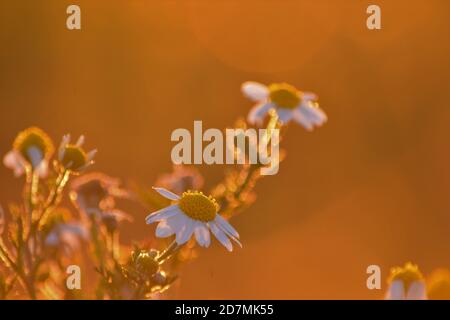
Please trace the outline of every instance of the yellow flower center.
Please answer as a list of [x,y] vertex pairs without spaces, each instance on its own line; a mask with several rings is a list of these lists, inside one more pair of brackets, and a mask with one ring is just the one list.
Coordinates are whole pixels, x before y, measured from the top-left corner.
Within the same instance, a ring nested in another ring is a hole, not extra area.
[[38,149],[42,153],[42,157],[48,159],[51,155],[53,153],[54,147],[52,142],[48,135],[42,130],[36,127],[31,127],[19,133],[14,141],[13,148],[19,152],[27,161],[31,163],[32,161],[29,154],[29,150],[33,147]]
[[404,267],[395,267],[391,269],[391,273],[389,281],[391,284],[393,281],[400,280],[403,282],[405,291],[407,291],[412,283],[416,281],[421,281],[423,280],[423,276],[419,269],[418,270],[418,266],[409,262],[407,263],[406,263]]
[[206,222],[214,220],[216,216],[218,209],[218,205],[215,199],[210,196],[205,196],[202,192],[194,191],[188,191],[183,193],[181,198],[178,203],[180,208],[186,215],[195,220]]
[[292,109],[298,106],[301,100],[302,93],[291,85],[284,83],[276,83],[269,85],[269,94],[270,100],[278,106],[278,107]]
[[65,168],[71,170],[75,171],[78,170],[87,164],[87,155],[83,149],[75,145],[67,145],[64,151],[64,155],[61,161],[61,162]]

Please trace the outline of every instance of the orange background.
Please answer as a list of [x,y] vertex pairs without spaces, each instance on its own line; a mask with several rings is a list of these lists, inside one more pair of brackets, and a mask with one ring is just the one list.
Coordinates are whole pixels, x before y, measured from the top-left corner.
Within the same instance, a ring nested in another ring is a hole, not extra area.
[[[257,0],[173,1],[166,0],[18,1],[7,0],[0,2],[0,152],[5,155],[18,131],[32,125],[41,126],[57,140],[63,133],[86,134],[88,148],[98,147],[96,170],[150,186],[158,174],[170,171],[171,131],[177,128],[192,128],[193,120],[202,120],[205,128],[231,126],[236,118],[247,113],[251,105],[239,92],[242,81],[253,80],[265,83],[286,81],[300,88],[318,93],[322,107],[328,113],[329,122],[311,135],[298,126],[292,126],[283,144],[289,155],[282,164],[278,175],[264,178],[257,187],[258,200],[247,212],[231,221],[241,234],[244,248],[229,254],[216,243],[184,268],[179,285],[172,290],[171,298],[331,298],[340,299],[381,298],[390,267],[412,259],[426,273],[450,265],[450,170],[450,112],[448,107],[450,75],[450,2],[446,0],[408,0],[382,1],[336,0],[274,1]],[[123,227],[125,242],[148,237],[155,231],[143,221],[147,213],[137,206],[131,209],[136,221]],[[0,204],[19,199],[20,182],[3,166],[0,170]],[[366,287],[366,267],[371,264],[381,265],[383,273],[383,290],[369,291]],[[366,27],[366,7],[374,2],[382,7],[382,31],[369,31]],[[68,31],[65,26],[67,5],[79,4],[82,12],[82,31]],[[222,178],[222,166],[202,168],[209,188]]]

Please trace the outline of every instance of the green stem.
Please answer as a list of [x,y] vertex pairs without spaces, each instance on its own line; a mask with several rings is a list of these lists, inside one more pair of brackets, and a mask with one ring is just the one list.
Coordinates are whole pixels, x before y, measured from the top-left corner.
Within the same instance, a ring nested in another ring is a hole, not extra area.
[[45,221],[46,216],[57,206],[60,200],[62,192],[69,179],[70,175],[70,170],[65,169],[58,177],[56,181],[55,187],[51,192],[42,211],[42,214],[38,217],[37,221],[38,225],[40,221],[44,219]]
[[158,255],[157,261],[161,264],[165,262],[168,259],[182,247],[174,240],[163,252],[159,257]]
[[36,292],[34,287],[34,283],[27,277],[23,269],[14,262],[9,253],[8,250],[2,240],[0,238],[0,253],[2,257],[6,260],[5,262],[13,269],[19,278],[23,286],[28,293],[31,299],[35,300],[36,298]]

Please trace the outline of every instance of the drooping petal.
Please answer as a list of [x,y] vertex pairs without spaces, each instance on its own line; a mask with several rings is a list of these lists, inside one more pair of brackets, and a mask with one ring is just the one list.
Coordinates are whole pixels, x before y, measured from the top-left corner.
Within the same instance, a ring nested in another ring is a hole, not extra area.
[[3,164],[8,168],[13,170],[15,176],[18,177],[22,175],[25,171],[25,166],[24,161],[25,161],[22,157],[17,151],[13,150],[6,154],[3,160]]
[[270,109],[274,107],[272,103],[266,102],[261,102],[253,107],[250,111],[248,115],[247,120],[250,124],[261,124],[263,121],[267,113]]
[[43,160],[43,156],[44,157],[40,149],[35,146],[32,146],[27,149],[27,153],[31,161],[31,164],[33,168],[37,168]]
[[304,92],[302,98],[303,101],[316,101],[318,100],[318,96],[314,93],[310,92]]
[[323,124],[323,123],[327,121],[327,117],[325,113],[318,107],[317,107],[310,103],[305,103],[300,106],[299,111],[304,114],[304,116],[310,119],[310,121],[319,126]]
[[404,285],[402,280],[396,280],[391,283],[386,296],[386,300],[404,300],[405,298],[405,294]]
[[231,242],[225,233],[225,232],[220,229],[215,223],[216,222],[208,222],[208,225],[210,229],[213,233],[219,242],[221,242],[223,246],[225,246],[228,251],[231,252],[233,249]]
[[176,241],[178,245],[181,245],[187,242],[191,237],[194,231],[194,227],[195,221],[187,217],[184,224],[181,228],[181,229],[177,231],[176,236]]
[[251,81],[246,81],[248,82],[244,82],[241,86],[241,90],[246,97],[254,101],[258,101],[265,100],[269,96],[269,92],[268,87],[260,83]]
[[239,239],[239,235],[237,231],[232,227],[230,223],[221,216],[218,214],[217,213],[215,220],[216,224],[217,224],[220,226],[234,237]]
[[293,110],[284,108],[278,108],[277,110],[277,114],[279,118],[279,121],[284,124],[288,123],[293,117]]
[[427,299],[425,283],[422,281],[415,281],[410,284],[410,286],[406,295],[406,299],[409,300],[425,300]]
[[293,117],[296,122],[301,125],[308,131],[312,131],[313,129],[313,125],[309,120],[309,119],[302,114],[302,113],[297,110],[295,110],[293,114]]
[[156,221],[163,220],[164,220],[177,214],[182,212],[178,209],[178,205],[172,205],[167,207],[153,213],[147,216],[145,220],[147,224],[150,224]]
[[181,209],[177,214],[167,219],[166,222],[174,232],[174,233],[178,233],[183,227],[185,225],[188,218],[187,217],[184,213],[181,212]]
[[294,119],[300,124],[305,127],[306,130],[311,131],[313,130],[314,126],[321,126],[327,121],[327,117],[324,111],[310,103],[304,103],[293,112]]
[[35,171],[41,179],[42,178],[46,178],[48,174],[48,161],[44,159],[41,162],[35,170]]
[[161,238],[165,238],[170,236],[174,234],[174,232],[171,227],[167,223],[165,220],[162,220],[158,225],[155,233],[157,237]]
[[194,231],[196,239],[199,245],[203,247],[209,247],[210,243],[210,233],[208,229],[204,223],[197,221],[196,224]]
[[164,188],[154,187],[153,188],[154,190],[164,197],[171,200],[175,201],[180,199],[180,197],[179,196]]
[[227,230],[223,229],[220,225],[216,224],[218,228],[222,230],[228,237],[237,243],[240,248],[242,248],[242,244],[239,239],[230,234]]

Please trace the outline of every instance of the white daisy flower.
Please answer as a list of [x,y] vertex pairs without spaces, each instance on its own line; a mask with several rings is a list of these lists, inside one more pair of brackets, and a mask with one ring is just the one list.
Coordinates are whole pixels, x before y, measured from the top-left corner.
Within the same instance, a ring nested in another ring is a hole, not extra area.
[[53,153],[54,149],[52,141],[44,131],[36,127],[31,127],[19,133],[16,138],[13,144],[13,149],[5,155],[3,162],[6,167],[12,169],[16,177],[18,177],[24,174],[27,168],[30,168],[42,178],[46,177],[48,173],[48,162]]
[[390,277],[389,282],[390,284],[386,296],[386,300],[426,300],[427,296],[425,282],[422,274],[416,265],[410,263],[406,263],[404,267],[398,267],[392,268]]
[[93,159],[97,151],[98,150],[93,150],[87,153],[82,147],[84,143],[84,136],[80,136],[76,143],[77,144],[70,144],[70,135],[64,135],[59,148],[58,155],[59,162],[61,163],[64,168],[73,172],[78,172],[82,171],[94,163]]
[[156,236],[164,238],[172,235],[176,235],[176,242],[179,246],[185,243],[194,235],[198,244],[203,247],[209,247],[210,243],[210,231],[226,247],[228,251],[232,251],[233,247],[230,239],[234,240],[241,248],[242,246],[239,240],[239,235],[235,229],[222,217],[218,213],[218,205],[214,198],[206,196],[201,192],[195,191],[188,191],[183,193],[181,197],[163,188],[153,188],[160,194],[166,198],[176,202],[175,204],[153,213],[146,217],[146,223],[149,224],[158,221],[159,223],[156,229]]
[[327,117],[324,111],[319,108],[317,101],[317,97],[314,93],[302,92],[290,85],[285,83],[275,83],[268,86],[255,82],[248,82],[242,84],[241,89],[244,95],[257,103],[250,111],[248,117],[248,123],[260,125],[270,109],[275,109],[281,123],[285,124],[293,120],[300,124],[308,131],[312,131],[315,126],[320,126],[327,121]]

